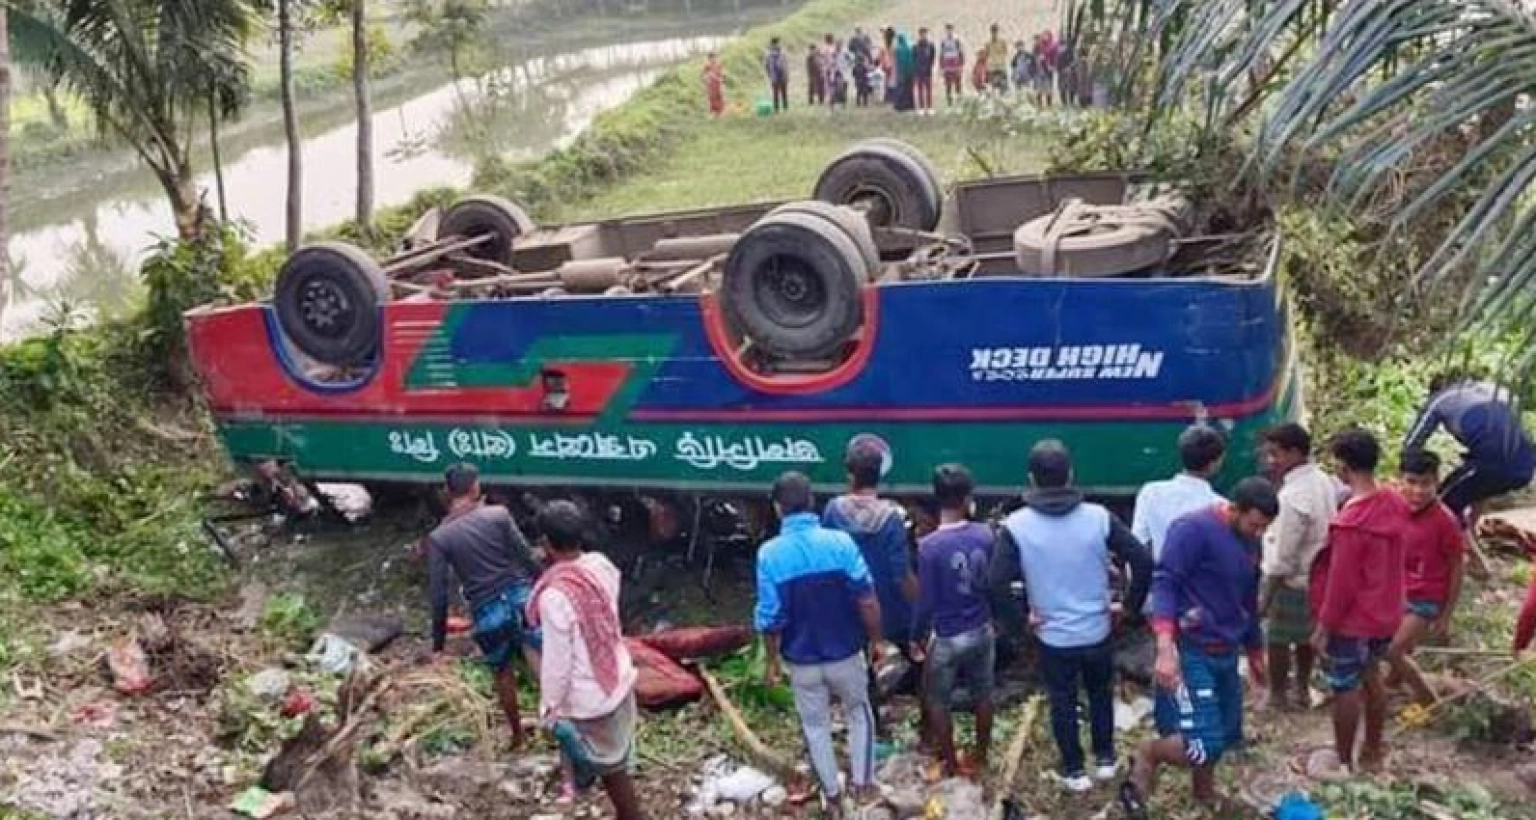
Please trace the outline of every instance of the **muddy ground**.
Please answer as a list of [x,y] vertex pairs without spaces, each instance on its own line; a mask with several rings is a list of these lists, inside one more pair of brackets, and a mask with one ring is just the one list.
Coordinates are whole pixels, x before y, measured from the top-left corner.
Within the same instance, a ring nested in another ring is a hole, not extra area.
[[[0,802],[28,818],[233,818],[227,807],[243,790],[262,780],[291,784],[305,766],[317,769],[298,791],[302,804],[288,816],[418,818],[563,818],[612,816],[601,795],[587,796],[570,808],[554,804],[559,774],[547,740],[514,755],[468,641],[456,638],[453,649],[467,658],[459,665],[427,668],[418,662],[425,648],[424,568],[409,555],[426,519],[399,512],[358,527],[293,533],[267,522],[230,529],[243,581],[222,601],[195,604],[166,598],[72,602],[40,615],[34,649],[0,687],[6,697],[0,719]],[[719,713],[706,701],[645,717],[635,762],[642,793],[653,818],[688,817],[705,763],[725,772],[749,759]],[[740,550],[717,557],[708,589],[703,584],[703,555],[672,554],[649,560],[625,600],[631,634],[663,625],[745,623],[752,603],[750,555]],[[1391,772],[1372,789],[1417,784],[1427,793],[1452,792],[1474,784],[1505,803],[1498,817],[1536,816],[1517,805],[1529,796],[1517,773],[1529,756],[1513,743],[1468,745],[1466,726],[1453,722],[1403,734],[1395,740]],[[1235,800],[1269,804],[1291,789],[1317,790],[1299,770],[1308,753],[1328,745],[1327,711],[1277,716],[1254,705],[1246,722],[1255,745],[1223,770],[1223,781]],[[305,657],[310,638],[338,614],[401,623],[404,633],[372,657],[371,695],[352,722],[337,717],[344,681]],[[1111,788],[1067,799],[1047,781],[1055,754],[1043,719],[1033,724],[1014,792],[1035,818],[1115,818]],[[1492,580],[1473,587],[1456,643],[1479,644],[1506,627],[1518,604],[1520,565],[1500,560]],[[769,745],[798,760],[802,752],[791,712],[751,700],[751,682],[722,674],[755,729]],[[136,634],[146,651],[153,689],[137,696],[115,691],[106,659],[113,645]],[[890,707],[899,748],[886,770],[892,786],[921,787],[910,699],[897,698]],[[316,746],[278,755],[306,720],[281,716],[294,689],[314,695],[321,748],[340,725],[352,734],[317,762]],[[1027,657],[1012,670],[988,779],[994,786],[1030,689]],[[1498,659],[1458,656],[1427,661],[1449,690],[1499,667]],[[816,817],[812,808],[758,802],[750,806],[713,809],[709,816]],[[1160,817],[1193,816],[1172,777],[1163,787]],[[284,696],[253,694],[254,681],[277,668],[287,680]],[[1144,718],[1121,736],[1122,751],[1150,731]],[[1128,682],[1119,693],[1128,706],[1146,693]]]

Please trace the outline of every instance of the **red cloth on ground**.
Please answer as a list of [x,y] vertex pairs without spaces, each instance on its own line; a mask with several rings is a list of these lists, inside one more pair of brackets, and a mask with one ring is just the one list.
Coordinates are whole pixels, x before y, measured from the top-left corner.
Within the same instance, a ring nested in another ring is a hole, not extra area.
[[560,561],[545,571],[533,589],[527,609],[528,622],[536,629],[539,625],[538,605],[541,595],[550,590],[556,590],[565,596],[577,615],[582,637],[598,683],[605,693],[612,693],[619,683],[619,675],[616,648],[623,639],[614,604],[598,580],[572,561]]

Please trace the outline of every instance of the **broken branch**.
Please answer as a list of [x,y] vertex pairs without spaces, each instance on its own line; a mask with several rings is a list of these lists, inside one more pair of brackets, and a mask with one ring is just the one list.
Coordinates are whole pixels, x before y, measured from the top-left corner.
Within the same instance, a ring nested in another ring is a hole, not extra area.
[[1023,755],[1034,725],[1040,714],[1043,702],[1041,696],[1037,695],[1030,698],[1024,709],[1024,713],[1007,752],[1003,777],[998,783],[991,816],[995,820],[1001,820],[1004,816],[1004,803],[1008,796],[1011,788],[1017,778]]
[[747,749],[756,764],[787,781],[793,781],[799,777],[792,764],[762,742],[747,724],[737,708],[725,693],[718,681],[706,670],[701,668],[699,672],[714,701],[728,721],[736,737]]

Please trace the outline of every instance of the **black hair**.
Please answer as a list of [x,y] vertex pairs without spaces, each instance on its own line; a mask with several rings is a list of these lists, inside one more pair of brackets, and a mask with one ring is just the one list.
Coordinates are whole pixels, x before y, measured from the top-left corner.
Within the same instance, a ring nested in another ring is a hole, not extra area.
[[1238,512],[1257,511],[1272,519],[1278,515],[1279,507],[1278,494],[1273,484],[1263,477],[1249,477],[1238,482],[1233,488],[1230,495],[1233,506]]
[[1226,438],[1220,431],[1210,426],[1197,424],[1187,428],[1180,434],[1177,444],[1180,459],[1183,469],[1196,473],[1205,471],[1223,457],[1226,451]]
[[809,512],[813,509],[814,499],[809,479],[802,473],[795,471],[789,471],[780,475],[773,484],[770,499],[779,506],[782,515],[786,516],[799,513]]
[[973,474],[962,464],[944,464],[935,469],[932,482],[934,496],[941,509],[954,510],[963,508],[969,500],[974,490]]
[[1058,440],[1049,439],[1038,442],[1031,450],[1028,461],[1029,474],[1038,488],[1057,488],[1067,486],[1071,477],[1072,467],[1069,450]]
[[454,498],[461,498],[472,492],[479,478],[478,470],[474,465],[467,463],[456,463],[447,468],[444,475],[446,488],[450,496]]
[[1437,476],[1441,467],[1441,460],[1438,455],[1431,451],[1422,449],[1413,449],[1403,452],[1400,461],[1400,472],[1405,475],[1424,476]]
[[1428,386],[1428,392],[1432,395],[1452,386],[1462,383],[1475,380],[1478,376],[1466,367],[1452,367],[1442,370],[1431,377]]
[[1298,452],[1305,456],[1311,456],[1312,440],[1310,433],[1300,424],[1293,422],[1288,422],[1267,428],[1262,434],[1262,440],[1288,451]]
[[579,506],[569,500],[554,500],[543,506],[538,513],[536,519],[537,528],[553,549],[560,552],[571,552],[581,550],[585,544],[588,525],[586,517]]
[[1354,428],[1335,434],[1329,444],[1330,453],[1345,467],[1356,472],[1373,473],[1379,464],[1380,458],[1380,446],[1375,436],[1367,430]]
[[855,447],[845,458],[845,467],[850,477],[855,489],[873,489],[879,485],[883,463],[883,454],[874,447]]

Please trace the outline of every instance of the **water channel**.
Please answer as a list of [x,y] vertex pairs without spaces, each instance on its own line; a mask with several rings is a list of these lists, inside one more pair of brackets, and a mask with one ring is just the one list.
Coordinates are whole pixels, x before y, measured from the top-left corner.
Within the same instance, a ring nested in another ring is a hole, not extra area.
[[[722,45],[736,35],[734,20],[703,21],[686,36],[612,42],[573,50],[525,56],[482,78],[422,88],[403,82],[377,93],[373,121],[377,206],[405,203],[415,192],[436,186],[467,186],[477,158],[493,154],[528,159],[570,142],[600,112],[623,102],[672,66]],[[61,190],[50,190],[47,178],[20,184],[12,206],[11,282],[0,282],[0,342],[33,332],[63,304],[90,312],[118,310],[137,290],[136,266],[157,236],[173,233],[172,214],[152,176],[144,168],[128,165],[62,184]],[[284,220],[286,161],[280,115],[271,112],[269,119],[223,141],[230,217],[244,220],[258,244],[281,242]],[[350,219],[355,193],[355,126],[350,117],[350,99],[342,94],[333,104],[304,107],[304,223],[307,231]],[[211,206],[216,200],[211,170],[198,179]]]

